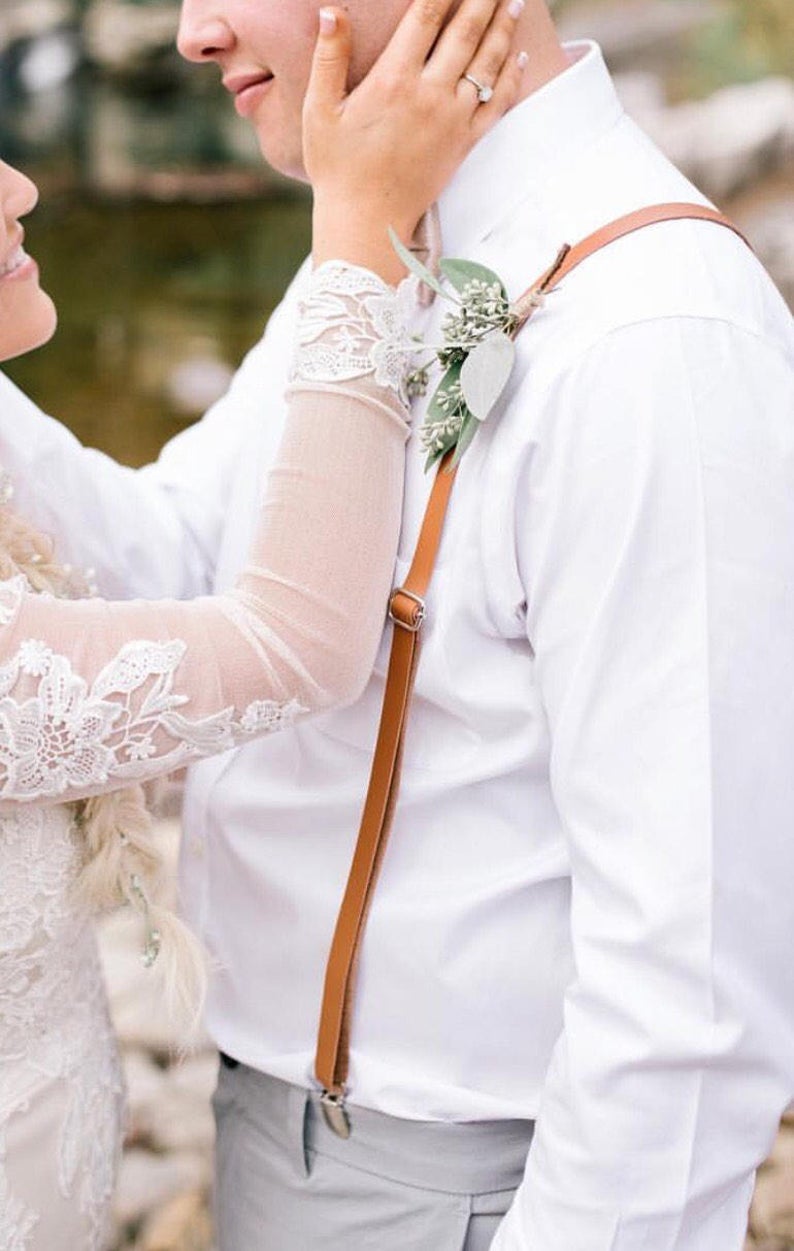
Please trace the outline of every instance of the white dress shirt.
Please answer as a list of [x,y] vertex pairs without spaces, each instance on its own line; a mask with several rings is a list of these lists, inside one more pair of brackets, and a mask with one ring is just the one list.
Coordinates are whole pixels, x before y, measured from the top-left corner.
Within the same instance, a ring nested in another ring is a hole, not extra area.
[[[658,226],[617,243],[572,274],[519,336],[517,368],[503,401],[466,455],[455,488],[432,588],[397,812],[364,943],[354,1019],[350,1100],[400,1117],[440,1119],[538,1118],[526,1178],[493,1246],[500,1251],[731,1251],[740,1249],[753,1182],[794,1084],[794,332],[789,312],[749,250],[724,228],[685,222]],[[192,768],[186,801],[181,888],[190,914],[222,966],[209,1003],[209,1028],[224,1051],[283,1080],[310,1084],[325,960],[356,834],[379,713],[389,629],[366,694],[356,705]],[[134,473],[84,450],[7,386],[0,394],[2,455],[31,511],[69,539],[72,556],[97,567],[103,591],[192,594],[231,583],[245,555],[262,467],[274,453],[302,273],[224,398],[201,424],[172,441],[156,466]],[[575,46],[569,70],[512,112],[472,153],[439,204],[445,253],[489,264],[517,297],[569,241],[647,203],[701,198],[623,113],[596,46]],[[430,485],[414,435],[396,582],[406,574]],[[443,311],[439,300],[416,323],[432,339]]]

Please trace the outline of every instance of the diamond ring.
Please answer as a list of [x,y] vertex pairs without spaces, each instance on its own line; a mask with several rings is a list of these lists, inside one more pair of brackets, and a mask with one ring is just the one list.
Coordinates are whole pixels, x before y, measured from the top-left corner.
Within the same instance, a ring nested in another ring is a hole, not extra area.
[[493,96],[493,88],[480,82],[470,73],[465,73],[463,78],[474,86],[477,91],[478,101],[482,104],[487,104]]

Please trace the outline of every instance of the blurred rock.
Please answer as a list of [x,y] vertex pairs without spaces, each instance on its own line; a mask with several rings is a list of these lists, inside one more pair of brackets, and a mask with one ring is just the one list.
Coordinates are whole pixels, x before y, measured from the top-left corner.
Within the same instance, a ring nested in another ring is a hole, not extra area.
[[210,1103],[217,1076],[217,1055],[213,1052],[188,1058],[170,1069],[157,1098],[149,1103],[146,1109],[148,1122],[147,1129],[152,1149],[164,1152],[181,1152],[195,1149],[208,1156],[212,1153],[214,1142],[214,1124]]
[[[116,1251],[212,1251],[212,1226],[209,1205],[214,1129],[210,1100],[217,1074],[217,1051],[204,1039],[186,1056],[179,1058],[187,1042],[182,1030],[168,1019],[156,970],[144,969],[141,958],[142,928],[140,920],[127,909],[106,918],[100,926],[100,944],[108,982],[112,1012],[120,1043],[128,1093],[128,1124],[116,1206]],[[173,903],[180,828],[175,816],[157,823]]]
[[147,1220],[137,1244],[137,1251],[211,1251],[213,1239],[212,1225],[206,1191],[194,1189],[177,1196]]
[[652,123],[667,107],[666,92],[662,78],[657,74],[645,71],[629,71],[614,75],[615,85],[623,107],[632,117],[643,126],[648,120]]
[[655,139],[677,165],[711,198],[723,200],[794,160],[794,83],[785,78],[770,78],[758,82],[725,88],[703,101],[686,103],[645,116],[643,121]]
[[608,4],[601,2],[576,4],[557,20],[565,40],[592,39],[599,43],[611,68],[615,70],[657,67],[666,60],[675,58],[683,42],[717,16],[723,7],[718,0],[613,0]]
[[784,1120],[777,1138],[772,1155],[759,1171],[750,1217],[750,1231],[760,1245],[766,1251],[765,1241],[780,1242],[785,1249],[794,1241],[794,1143],[794,1126]]
[[125,1153],[121,1166],[116,1203],[116,1219],[120,1227],[134,1226],[147,1218],[152,1211],[160,1208],[185,1191],[205,1190],[210,1185],[210,1169],[208,1161],[198,1153],[188,1152],[160,1156],[138,1149],[133,1149]]
[[164,61],[176,63],[175,40],[178,21],[178,6],[166,0],[140,4],[130,4],[120,0],[95,0],[88,8],[84,29],[88,57],[109,74],[124,77],[136,77],[150,72]]
[[721,202],[794,163],[794,83],[786,78],[772,78],[722,89],[704,100],[669,106],[666,102],[663,80],[657,75],[644,71],[616,75],[616,87],[626,111],[642,126],[676,164],[710,197]]
[[214,345],[208,344],[203,355],[194,355],[174,366],[167,377],[165,390],[170,403],[176,411],[187,416],[197,416],[202,414],[227,391],[234,375],[234,370],[214,353]]
[[168,1079],[167,1072],[144,1051],[139,1049],[129,1049],[123,1055],[127,1094],[127,1121],[126,1142],[128,1146],[150,1146],[153,1138],[153,1127],[159,1102],[164,1094]]
[[[794,310],[794,190],[791,195],[750,212],[740,214],[740,221],[747,233],[760,259],[769,270],[790,306]],[[786,1120],[788,1124],[794,1124],[794,1115],[788,1113]]]
[[81,59],[80,45],[75,32],[63,29],[54,29],[31,41],[20,60],[18,71],[20,83],[24,89],[34,95],[56,89],[69,80],[77,69]]
[[33,39],[69,23],[73,18],[74,14],[71,0],[4,0],[0,13],[0,50],[19,40]]

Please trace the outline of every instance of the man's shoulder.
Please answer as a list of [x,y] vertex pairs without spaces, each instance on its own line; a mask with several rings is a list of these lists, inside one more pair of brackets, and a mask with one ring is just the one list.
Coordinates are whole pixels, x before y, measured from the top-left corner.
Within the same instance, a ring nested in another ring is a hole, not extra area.
[[[560,283],[520,337],[519,356],[531,355],[539,368],[555,372],[567,368],[608,336],[632,325],[677,319],[720,322],[734,328],[738,336],[757,336],[794,358],[794,322],[780,294],[747,243],[724,225],[695,219],[653,223],[597,250]],[[514,232],[509,253],[505,253],[502,270],[514,299],[552,261],[561,244],[575,244],[634,210],[670,203],[707,204],[703,197],[675,171],[660,164],[647,182],[628,180],[621,194],[593,187],[589,198],[584,187],[579,201],[561,209],[547,229],[542,263],[536,240],[521,241],[520,232]]]

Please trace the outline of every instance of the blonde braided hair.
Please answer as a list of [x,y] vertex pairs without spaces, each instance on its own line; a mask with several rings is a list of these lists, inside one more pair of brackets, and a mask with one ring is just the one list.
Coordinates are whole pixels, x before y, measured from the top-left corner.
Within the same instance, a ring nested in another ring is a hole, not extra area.
[[[88,907],[95,915],[126,903],[135,909],[146,926],[143,962],[159,969],[170,1014],[190,1033],[197,1024],[206,991],[207,960],[200,942],[172,911],[155,902],[162,873],[162,857],[157,845],[152,817],[141,786],[134,785],[72,805],[83,848],[83,866],[76,885],[75,906]],[[7,481],[0,483],[0,581],[22,574],[32,589],[62,598],[84,597],[93,591],[86,578],[80,577],[70,566],[57,563],[54,543],[10,507],[13,490]]]

